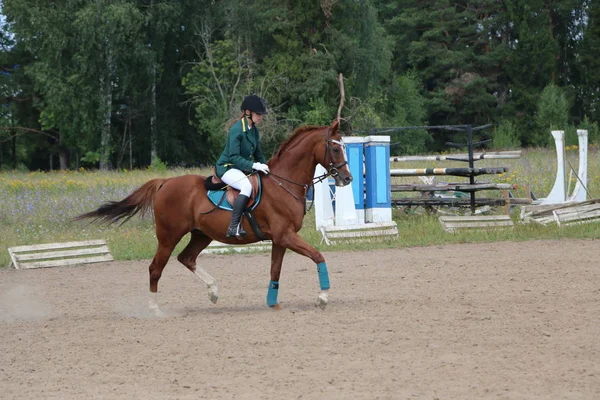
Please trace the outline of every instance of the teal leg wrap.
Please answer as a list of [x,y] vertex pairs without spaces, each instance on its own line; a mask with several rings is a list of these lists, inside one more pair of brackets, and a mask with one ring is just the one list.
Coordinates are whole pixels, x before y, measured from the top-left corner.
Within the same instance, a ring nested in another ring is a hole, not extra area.
[[279,287],[279,283],[274,281],[270,281],[269,284],[267,296],[267,305],[269,306],[273,306],[277,304],[278,291]]
[[317,264],[317,271],[318,273],[321,290],[326,290],[330,288],[330,285],[328,273],[327,266],[325,262],[320,262],[322,263]]

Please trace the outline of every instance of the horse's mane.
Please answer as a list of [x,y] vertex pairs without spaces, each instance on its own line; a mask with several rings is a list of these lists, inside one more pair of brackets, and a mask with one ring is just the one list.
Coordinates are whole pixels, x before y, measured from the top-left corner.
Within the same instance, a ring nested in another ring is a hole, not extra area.
[[287,150],[294,141],[304,133],[308,131],[318,129],[323,127],[318,126],[306,125],[307,126],[302,126],[294,130],[294,131],[280,146],[276,153],[274,154],[273,159],[276,159]]

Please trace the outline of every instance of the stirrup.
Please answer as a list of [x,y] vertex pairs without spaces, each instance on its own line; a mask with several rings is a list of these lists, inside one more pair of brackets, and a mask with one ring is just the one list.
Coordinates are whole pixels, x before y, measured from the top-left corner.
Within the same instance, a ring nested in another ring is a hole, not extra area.
[[239,239],[242,239],[247,234],[245,230],[243,228],[241,222],[235,227],[229,226],[226,233],[226,237],[230,238],[231,237],[235,237]]

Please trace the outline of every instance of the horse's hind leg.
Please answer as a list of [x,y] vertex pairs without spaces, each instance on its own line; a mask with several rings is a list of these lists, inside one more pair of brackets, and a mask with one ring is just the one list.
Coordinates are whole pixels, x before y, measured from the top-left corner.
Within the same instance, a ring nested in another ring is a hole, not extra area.
[[196,266],[196,260],[200,252],[206,248],[211,243],[212,239],[201,232],[197,230],[192,230],[190,241],[184,249],[177,257],[178,260],[199,278],[204,281],[208,288],[208,295],[210,300],[215,304],[218,300],[219,295],[218,292],[218,284],[216,280],[203,269]]

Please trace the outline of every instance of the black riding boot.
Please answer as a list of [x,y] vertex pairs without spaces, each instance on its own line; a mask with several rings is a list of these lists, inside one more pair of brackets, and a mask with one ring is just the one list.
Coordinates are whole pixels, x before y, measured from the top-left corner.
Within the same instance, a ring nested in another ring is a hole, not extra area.
[[246,233],[243,228],[241,223],[241,217],[245,209],[249,199],[249,197],[242,194],[240,194],[235,201],[233,205],[232,215],[230,224],[227,230],[226,237],[237,237],[241,239]]

